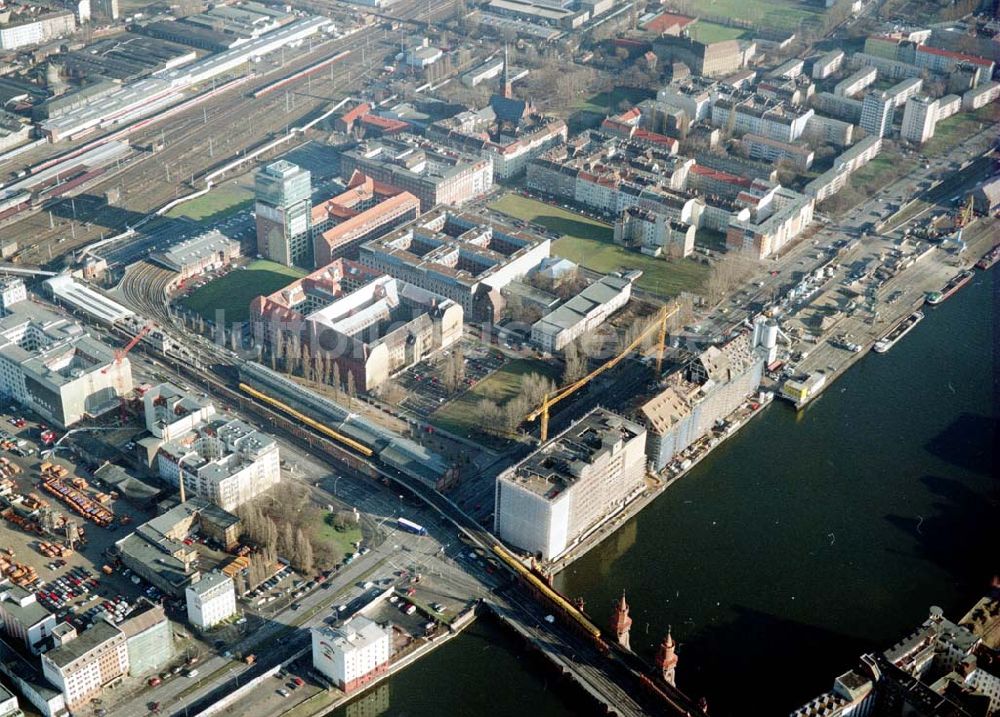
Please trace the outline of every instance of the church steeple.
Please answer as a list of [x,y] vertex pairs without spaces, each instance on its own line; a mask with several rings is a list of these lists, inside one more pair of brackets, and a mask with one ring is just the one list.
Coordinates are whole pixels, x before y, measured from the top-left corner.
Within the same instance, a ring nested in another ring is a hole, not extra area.
[[510,79],[508,53],[508,47],[505,42],[504,52],[503,69],[503,85],[501,89],[501,94],[504,98],[509,99],[513,98],[512,83]]
[[632,624],[632,620],[629,615],[629,607],[626,601],[624,592],[615,607],[615,612],[612,619],[611,627],[615,635],[616,640],[625,650],[630,650],[630,628]]
[[664,681],[671,685],[675,685],[675,673],[678,660],[676,653],[676,644],[672,637],[669,626],[668,631],[666,636],[660,646],[656,656],[655,664],[662,674]]

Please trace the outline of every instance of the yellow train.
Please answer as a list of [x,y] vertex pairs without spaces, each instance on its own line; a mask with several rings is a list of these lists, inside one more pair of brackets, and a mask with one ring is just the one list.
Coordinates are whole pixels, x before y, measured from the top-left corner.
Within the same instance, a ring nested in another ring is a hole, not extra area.
[[568,617],[579,627],[592,637],[598,645],[604,647],[601,632],[579,609],[554,590],[522,564],[519,560],[500,545],[494,545],[492,549],[502,560],[516,572],[536,590],[557,607],[560,612]]
[[275,408],[285,414],[308,426],[318,432],[346,446],[367,457],[371,457],[375,453],[371,448],[332,429],[305,415],[286,404],[242,382],[239,385],[240,390],[252,397]]

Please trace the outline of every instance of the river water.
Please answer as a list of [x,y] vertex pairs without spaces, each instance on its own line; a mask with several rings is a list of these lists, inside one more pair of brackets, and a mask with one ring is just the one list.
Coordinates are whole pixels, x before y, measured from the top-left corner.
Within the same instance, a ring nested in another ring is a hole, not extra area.
[[[995,447],[998,410],[995,364],[997,329],[995,271],[989,272],[937,307],[925,307],[927,318],[887,354],[865,356],[803,413],[777,401],[620,530],[558,577],[557,586],[571,597],[583,596],[588,613],[601,625],[607,625],[613,601],[625,590],[633,616],[632,648],[650,657],[669,625],[679,643],[678,686],[692,696],[707,696],[713,717],[784,714],[831,685],[834,677],[855,665],[860,652],[889,646],[926,616],[929,605],[940,605],[951,618],[960,617],[1000,569],[995,531],[1000,516]],[[391,681],[376,713],[400,715],[569,715],[577,713],[495,629],[481,625]]]

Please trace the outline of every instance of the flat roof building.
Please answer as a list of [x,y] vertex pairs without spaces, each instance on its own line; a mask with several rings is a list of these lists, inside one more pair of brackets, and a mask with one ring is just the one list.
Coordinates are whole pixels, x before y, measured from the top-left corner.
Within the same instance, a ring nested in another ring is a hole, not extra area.
[[0,622],[6,635],[20,643],[33,654],[39,654],[45,646],[46,640],[56,626],[56,617],[37,601],[35,594],[22,587],[14,585],[0,585]]
[[598,327],[616,311],[626,305],[630,299],[632,286],[631,281],[614,275],[607,275],[584,289],[578,294],[533,324],[531,330],[531,341],[544,352],[559,352],[580,336]]
[[126,638],[126,643],[129,660],[129,671],[131,676],[142,676],[158,670],[174,658],[173,631],[161,605],[152,603],[143,596],[137,600],[136,609],[119,626]]
[[142,578],[166,594],[177,597],[183,594],[185,588],[199,572],[193,565],[199,554],[194,547],[185,544],[184,540],[197,533],[213,538],[228,548],[236,545],[240,522],[237,517],[199,498],[191,498],[136,528],[134,532],[115,542],[115,549],[124,564]]
[[185,588],[185,596],[188,621],[201,631],[208,630],[236,613],[235,589],[233,580],[221,573],[213,572],[202,575]]
[[364,143],[357,148],[341,153],[341,175],[348,178],[359,170],[374,180],[410,193],[420,200],[421,211],[427,211],[439,204],[458,206],[489,191],[493,185],[493,169],[491,160],[462,153],[423,140],[408,137],[401,139],[384,139]]
[[[127,358],[118,358],[112,349],[91,336],[80,325],[37,304],[23,299],[26,295],[19,279],[8,279],[5,284],[5,300],[0,319],[0,395],[14,398],[60,427],[71,426],[86,417],[98,416],[117,408],[121,399],[132,391],[131,368]],[[21,290],[15,290],[20,282]]]
[[392,648],[392,636],[391,631],[378,625],[367,617],[355,616],[338,628],[322,626],[311,628],[313,667],[343,691],[349,693],[366,684],[387,671]]
[[90,698],[98,696],[106,689],[118,686],[129,672],[128,654],[125,635],[121,630],[106,620],[98,620],[93,626],[76,636],[75,629],[66,635],[61,645],[43,654],[41,660],[43,673],[48,680],[63,692],[66,705],[72,712],[89,703]]
[[499,475],[496,487],[494,529],[501,539],[544,560],[557,558],[623,508],[644,490],[646,428],[602,408],[596,408],[565,431],[541,446],[528,457]]
[[286,160],[280,160],[264,167],[254,175],[255,189],[255,215],[257,235],[257,252],[263,257],[287,266],[314,267],[311,225],[312,206],[311,173]]
[[462,307],[464,315],[474,320],[494,320],[502,306],[501,289],[511,281],[526,274],[550,254],[550,240],[523,229],[518,229],[474,213],[460,213],[440,206],[408,224],[379,239],[367,242],[361,248],[361,263],[415,286],[450,299]]

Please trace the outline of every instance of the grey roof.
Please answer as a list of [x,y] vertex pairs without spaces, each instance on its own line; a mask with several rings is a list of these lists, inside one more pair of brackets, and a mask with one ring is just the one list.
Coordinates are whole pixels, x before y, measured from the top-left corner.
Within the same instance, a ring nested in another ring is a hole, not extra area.
[[228,254],[238,251],[238,242],[226,236],[217,230],[211,230],[175,245],[163,252],[154,254],[151,258],[170,269],[180,271],[191,264],[202,261],[206,257],[224,251]]
[[45,653],[47,658],[60,667],[65,667],[111,640],[123,635],[122,631],[106,620],[98,620],[93,626],[79,634],[76,638],[55,649]]
[[46,701],[54,700],[62,693],[58,690],[54,689],[48,681],[44,678],[40,669],[34,664],[25,659],[20,653],[0,638],[0,660],[4,665],[4,669],[26,683]]
[[232,580],[227,576],[218,572],[203,573],[199,580],[188,586],[187,589],[199,595],[202,595],[219,586],[228,583],[232,584]]
[[123,493],[126,497],[136,500],[152,500],[160,493],[161,489],[144,482],[130,474],[124,469],[114,464],[107,463],[94,472],[94,476]]
[[39,603],[33,599],[25,605],[21,606],[20,601],[32,594],[21,586],[0,587],[0,592],[8,593],[10,598],[4,601],[3,610],[13,616],[23,626],[30,627],[38,624],[52,617],[52,613]]
[[544,327],[553,333],[570,328],[587,318],[590,312],[599,306],[614,300],[630,283],[627,279],[619,277],[608,275],[588,287],[558,308],[541,319],[532,326]]

